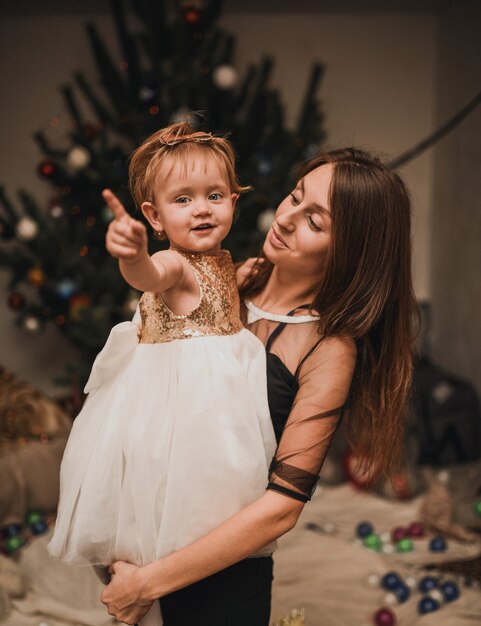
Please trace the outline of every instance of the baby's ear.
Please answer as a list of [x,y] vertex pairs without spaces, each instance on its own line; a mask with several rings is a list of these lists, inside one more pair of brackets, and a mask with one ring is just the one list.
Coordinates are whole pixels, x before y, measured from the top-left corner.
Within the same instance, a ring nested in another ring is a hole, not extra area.
[[156,232],[164,230],[158,211],[156,209],[154,204],[148,201],[142,202],[141,209],[143,214],[154,230]]
[[233,209],[235,209],[237,201],[239,197],[239,194],[237,193],[232,193],[231,195],[232,205]]

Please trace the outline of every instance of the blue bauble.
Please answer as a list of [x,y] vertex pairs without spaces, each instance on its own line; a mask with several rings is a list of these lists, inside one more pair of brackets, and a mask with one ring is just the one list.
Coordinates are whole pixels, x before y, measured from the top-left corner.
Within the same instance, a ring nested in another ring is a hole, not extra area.
[[418,590],[423,593],[426,593],[433,589],[438,587],[438,579],[432,576],[426,576],[421,578],[418,584]]
[[23,527],[19,524],[11,524],[7,526],[2,528],[1,532],[3,537],[6,538],[13,537],[17,535],[21,532],[22,528]]
[[356,528],[356,536],[361,539],[365,538],[366,537],[374,532],[374,528],[372,524],[370,522],[364,521],[358,524]]
[[389,572],[381,578],[381,586],[387,590],[394,591],[398,586],[403,584],[401,577],[395,572]]
[[48,525],[44,520],[40,520],[30,525],[30,528],[33,534],[36,535],[42,534],[48,530]]
[[424,614],[438,610],[440,606],[439,602],[438,602],[432,598],[428,597],[424,597],[419,601],[418,606],[418,611],[420,614]]
[[447,548],[447,544],[446,539],[442,536],[437,536],[432,539],[431,540],[429,544],[429,549],[432,551],[445,551]]
[[394,593],[397,597],[399,602],[402,603],[406,602],[409,598],[411,594],[411,592],[409,588],[405,583],[401,581],[401,582],[393,591]]
[[63,279],[57,284],[56,289],[57,293],[61,298],[65,299],[69,299],[73,294],[76,291],[77,287],[76,283],[72,280],[68,278]]
[[446,602],[452,602],[460,597],[460,590],[457,584],[453,581],[447,581],[442,583],[440,587],[442,593]]

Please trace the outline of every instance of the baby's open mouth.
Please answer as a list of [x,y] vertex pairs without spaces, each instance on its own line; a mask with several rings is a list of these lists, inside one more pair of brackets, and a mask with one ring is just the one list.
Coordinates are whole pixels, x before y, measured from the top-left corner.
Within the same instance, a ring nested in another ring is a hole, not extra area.
[[203,223],[193,228],[192,230],[196,230],[197,231],[213,229],[215,227],[213,224],[207,223]]

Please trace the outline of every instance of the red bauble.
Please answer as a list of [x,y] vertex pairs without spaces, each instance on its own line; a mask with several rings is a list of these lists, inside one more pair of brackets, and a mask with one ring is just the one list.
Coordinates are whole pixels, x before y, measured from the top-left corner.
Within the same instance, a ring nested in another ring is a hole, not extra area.
[[19,310],[23,308],[25,305],[25,299],[23,295],[21,293],[17,292],[12,292],[8,297],[8,305],[11,309],[15,310]]
[[409,526],[408,531],[408,535],[412,538],[420,538],[424,536],[425,534],[425,530],[423,524],[419,522],[414,522]]
[[396,543],[402,539],[407,537],[408,535],[408,531],[406,528],[402,527],[396,527],[392,529],[391,534],[391,539],[393,543]]
[[55,173],[56,169],[56,165],[51,159],[45,158],[38,164],[37,168],[37,172],[40,177],[46,178],[50,179]]
[[374,616],[374,624],[377,626],[395,626],[396,622],[396,618],[394,614],[390,609],[383,607],[376,612]]
[[194,24],[198,23],[200,19],[200,14],[198,10],[194,7],[185,7],[182,12],[184,20],[188,23],[193,25]]

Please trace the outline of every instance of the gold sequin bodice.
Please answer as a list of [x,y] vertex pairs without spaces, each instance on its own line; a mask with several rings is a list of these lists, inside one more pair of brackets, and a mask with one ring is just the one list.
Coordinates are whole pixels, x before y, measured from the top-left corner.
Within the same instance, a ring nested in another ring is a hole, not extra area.
[[192,268],[200,288],[200,301],[197,307],[187,315],[175,315],[165,304],[160,293],[145,292],[140,299],[141,326],[139,332],[139,343],[149,344],[170,342],[175,339],[186,339],[194,337],[214,335],[229,335],[237,333],[243,328],[239,315],[240,306],[233,263],[229,251],[222,250],[217,254],[191,253],[181,252]]

